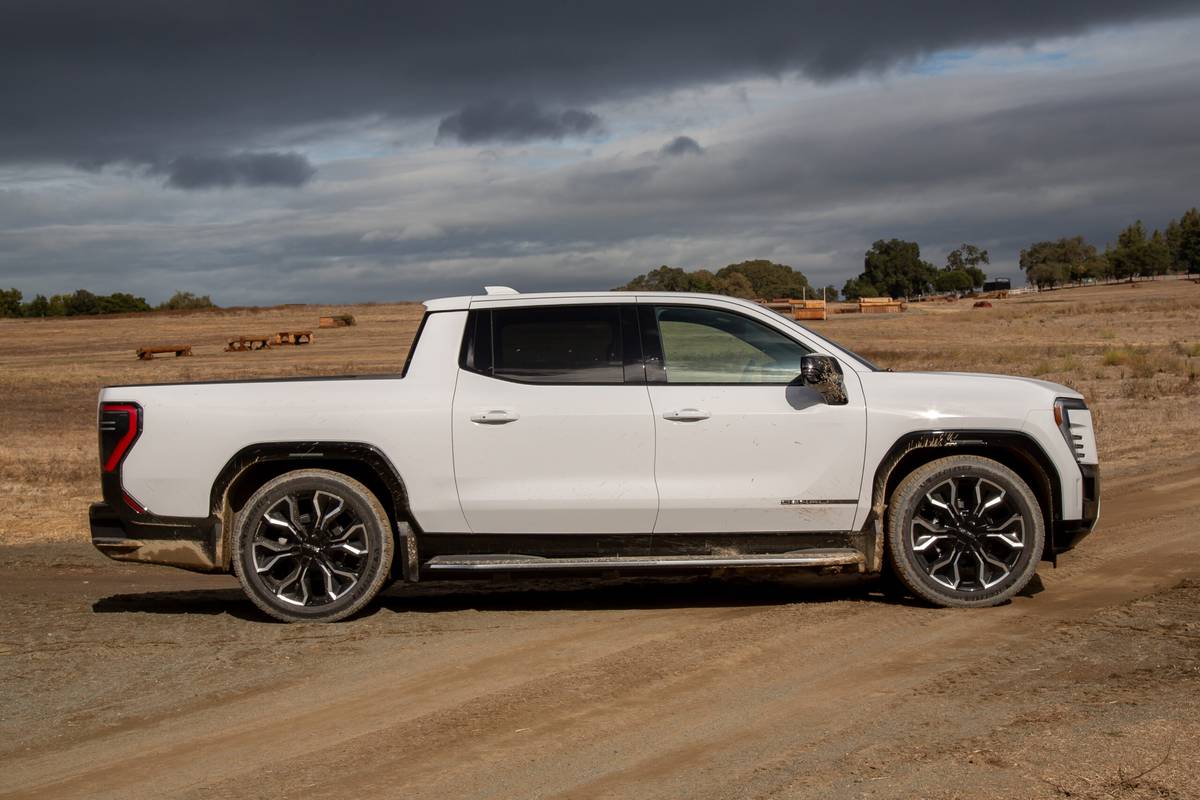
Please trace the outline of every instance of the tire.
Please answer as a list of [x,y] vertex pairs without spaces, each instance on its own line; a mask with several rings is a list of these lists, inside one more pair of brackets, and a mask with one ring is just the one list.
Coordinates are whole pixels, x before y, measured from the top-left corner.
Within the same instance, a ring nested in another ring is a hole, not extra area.
[[360,483],[338,472],[316,469],[289,472],[266,483],[249,500],[236,518],[232,538],[232,566],[247,596],[258,608],[276,619],[288,622],[334,622],[358,612],[375,597],[389,576],[393,553],[393,540],[388,515],[374,494]]
[[1022,590],[1035,574],[1045,541],[1045,526],[1039,502],[1027,484],[1010,468],[987,458],[966,455],[941,458],[918,468],[903,479],[892,494],[887,511],[887,548],[896,577],[918,598],[944,607],[980,607],[1001,604]]

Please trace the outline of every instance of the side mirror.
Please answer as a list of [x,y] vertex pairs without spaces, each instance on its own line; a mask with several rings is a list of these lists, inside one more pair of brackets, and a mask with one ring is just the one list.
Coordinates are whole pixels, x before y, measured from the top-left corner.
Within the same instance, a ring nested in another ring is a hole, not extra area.
[[807,355],[802,357],[800,380],[801,384],[812,388],[821,395],[828,405],[843,405],[849,403],[843,378],[843,373],[839,362],[833,357],[821,355]]

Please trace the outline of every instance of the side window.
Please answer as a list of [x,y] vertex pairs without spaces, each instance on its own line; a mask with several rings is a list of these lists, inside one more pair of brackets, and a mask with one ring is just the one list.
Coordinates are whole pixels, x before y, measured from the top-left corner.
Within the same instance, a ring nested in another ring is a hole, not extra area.
[[[497,309],[491,312],[490,350],[491,376],[524,382],[565,384],[624,384],[624,356],[622,344],[621,309],[615,305],[555,306]],[[487,338],[476,331],[477,346],[482,346]],[[477,353],[475,364],[486,363],[487,358]],[[480,319],[485,320],[488,314],[481,314]]]
[[655,308],[667,383],[734,384],[789,384],[801,373],[801,358],[811,352],[808,348],[766,325],[740,315],[711,308],[676,306]]

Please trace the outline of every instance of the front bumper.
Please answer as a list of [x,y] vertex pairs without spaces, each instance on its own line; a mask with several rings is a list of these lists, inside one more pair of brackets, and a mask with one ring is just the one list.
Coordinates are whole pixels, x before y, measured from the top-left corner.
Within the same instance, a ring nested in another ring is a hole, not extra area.
[[1069,551],[1093,530],[1099,518],[1100,500],[1100,474],[1098,465],[1080,465],[1082,480],[1082,517],[1078,520],[1061,520],[1057,522],[1052,539],[1052,549],[1055,554]]
[[219,549],[221,525],[215,517],[195,519],[187,518],[161,518],[148,514],[129,516],[119,513],[108,503],[101,502],[90,505],[89,521],[93,545],[103,554],[115,560],[166,565],[201,572],[224,572],[225,568]]

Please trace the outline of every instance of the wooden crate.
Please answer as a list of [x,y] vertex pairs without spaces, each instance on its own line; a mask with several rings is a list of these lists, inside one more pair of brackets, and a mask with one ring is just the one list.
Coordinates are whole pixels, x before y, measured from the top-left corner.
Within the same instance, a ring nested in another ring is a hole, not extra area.
[[156,354],[172,354],[176,357],[192,356],[192,345],[167,345],[140,347],[136,351],[137,358],[141,360],[152,360]]

